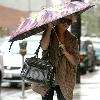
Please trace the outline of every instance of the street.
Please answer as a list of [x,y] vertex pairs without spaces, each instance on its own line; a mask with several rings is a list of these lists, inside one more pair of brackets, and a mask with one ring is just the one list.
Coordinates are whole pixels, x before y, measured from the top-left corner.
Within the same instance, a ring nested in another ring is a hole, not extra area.
[[74,92],[74,100],[100,100],[100,67],[96,67],[95,71],[91,73],[87,73],[86,75],[82,75],[81,78],[81,84],[76,85],[76,88]]
[[[9,83],[2,83],[1,94],[1,98],[6,97],[7,97],[14,94],[22,91],[21,87],[11,87]],[[26,90],[30,87],[26,87],[25,90]]]
[[11,86],[7,83],[3,83],[2,85],[1,92],[1,96],[4,97],[8,95],[10,95],[16,92],[19,92],[20,90],[20,89],[13,87],[9,87]]
[[81,84],[88,84],[86,83],[91,84],[100,84],[100,79],[99,81],[100,75],[100,66],[97,67],[96,65],[95,70],[96,71],[89,73],[89,72],[85,75],[81,75]]
[[[86,75],[81,75],[81,84],[77,84],[75,88],[74,95],[74,99],[72,100],[93,100],[97,99],[95,100],[100,100],[100,94],[99,96],[100,88],[100,78],[99,80],[100,76],[100,67],[96,67],[95,71],[91,73],[88,72]],[[21,88],[13,87],[9,87],[9,85],[2,85],[1,100],[22,100],[24,99],[19,98],[22,96],[22,92]],[[27,87],[25,90],[25,94],[27,97],[25,100],[31,100],[33,97],[33,100],[41,100],[41,96],[35,93],[30,89],[29,88],[31,87]],[[56,95],[56,94],[55,92],[54,99],[55,100],[57,100]]]

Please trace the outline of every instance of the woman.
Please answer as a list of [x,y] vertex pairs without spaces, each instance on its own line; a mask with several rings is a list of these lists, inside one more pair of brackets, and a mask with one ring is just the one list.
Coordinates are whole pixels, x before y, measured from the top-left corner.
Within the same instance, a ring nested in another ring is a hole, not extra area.
[[[32,85],[33,90],[35,89],[36,91],[42,95],[42,100],[53,100],[54,90],[56,90],[57,94],[57,96],[58,100],[72,100],[73,96],[73,91],[75,84],[76,73],[77,65],[79,62],[79,51],[77,38],[71,33],[67,30],[74,20],[74,15],[71,15],[64,17],[56,21],[56,25],[54,29],[53,26],[53,24],[51,23],[48,24],[48,29],[46,30],[45,31],[42,37],[41,44],[41,46],[44,52],[46,52],[48,49],[49,46],[50,54],[50,59],[52,63],[53,63],[56,68],[55,79],[55,85],[50,90],[49,87],[45,85],[41,85],[40,87],[36,84],[34,82]],[[37,85],[37,89],[35,86]]]

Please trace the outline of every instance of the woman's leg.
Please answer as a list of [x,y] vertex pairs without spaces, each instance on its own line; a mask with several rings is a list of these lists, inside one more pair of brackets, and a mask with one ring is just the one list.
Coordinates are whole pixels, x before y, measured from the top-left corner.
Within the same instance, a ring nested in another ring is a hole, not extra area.
[[52,87],[47,93],[43,98],[42,96],[42,100],[53,100],[54,91],[54,87]]
[[66,100],[63,95],[59,86],[60,85],[56,85],[55,88],[57,95],[58,100]]

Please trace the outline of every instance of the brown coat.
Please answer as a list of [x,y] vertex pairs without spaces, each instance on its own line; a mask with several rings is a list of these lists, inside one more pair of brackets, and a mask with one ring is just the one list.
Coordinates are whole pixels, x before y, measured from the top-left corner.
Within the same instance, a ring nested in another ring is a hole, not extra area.
[[[51,62],[55,65],[56,69],[56,75],[55,75],[57,82],[59,85],[64,96],[66,100],[72,100],[73,96],[73,91],[76,81],[76,75],[77,65],[79,62],[79,51],[77,38],[71,33],[67,31],[66,32],[64,42],[66,49],[69,53],[70,54],[74,56],[75,57],[75,61],[76,65],[73,66],[66,58],[64,54],[63,56],[60,60],[58,65],[58,59],[59,61],[57,54],[58,45],[58,41],[56,36],[55,33],[51,34],[51,39],[50,44],[53,44],[49,46],[51,47],[49,48],[51,49],[50,56]],[[37,83],[32,83],[32,87],[33,91],[34,91],[42,95],[43,96],[45,95],[49,88],[47,85],[41,85]]]

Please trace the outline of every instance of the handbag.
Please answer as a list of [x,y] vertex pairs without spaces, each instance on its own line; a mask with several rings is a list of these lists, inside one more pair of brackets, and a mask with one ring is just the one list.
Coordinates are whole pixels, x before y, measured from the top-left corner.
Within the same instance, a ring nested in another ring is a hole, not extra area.
[[47,84],[52,85],[54,80],[54,65],[50,62],[49,58],[49,53],[47,53],[47,55],[48,57],[46,57],[38,58],[38,53],[40,48],[40,44],[39,46],[35,53],[35,56],[30,58],[26,58],[24,63],[23,66],[21,73],[21,76],[22,78],[31,82],[37,82],[41,84]]

